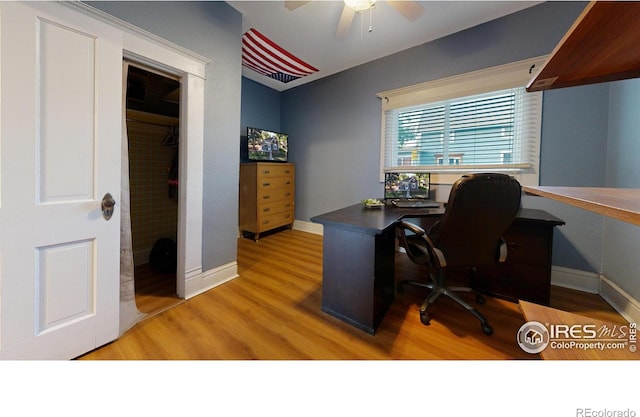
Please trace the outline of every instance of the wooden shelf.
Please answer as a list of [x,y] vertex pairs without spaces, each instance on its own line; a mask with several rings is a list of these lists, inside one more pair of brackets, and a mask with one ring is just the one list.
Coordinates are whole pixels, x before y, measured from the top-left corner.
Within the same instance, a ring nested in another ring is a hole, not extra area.
[[152,113],[136,110],[130,109],[126,109],[126,116],[128,120],[136,121],[141,122],[158,125],[165,126],[179,126],[179,119],[175,117],[168,116]]
[[[616,1],[592,1],[587,6],[554,50],[544,66],[527,87],[527,91],[538,91],[640,77],[640,2]],[[640,189],[599,188],[583,187],[522,187],[527,193],[545,197],[640,226]]]
[[548,61],[526,88],[530,92],[640,77],[640,6],[640,2],[617,1],[594,1],[588,5],[553,51]]
[[538,186],[523,186],[523,190],[528,194],[545,197],[600,214],[629,223],[640,225],[640,189],[603,188],[585,187]]

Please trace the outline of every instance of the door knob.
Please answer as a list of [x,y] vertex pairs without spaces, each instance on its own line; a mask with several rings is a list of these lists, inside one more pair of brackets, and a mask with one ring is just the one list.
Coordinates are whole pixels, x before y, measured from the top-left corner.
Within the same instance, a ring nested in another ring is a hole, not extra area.
[[114,209],[116,202],[110,193],[108,193],[103,197],[101,206],[103,214],[103,217],[108,221],[112,217]]

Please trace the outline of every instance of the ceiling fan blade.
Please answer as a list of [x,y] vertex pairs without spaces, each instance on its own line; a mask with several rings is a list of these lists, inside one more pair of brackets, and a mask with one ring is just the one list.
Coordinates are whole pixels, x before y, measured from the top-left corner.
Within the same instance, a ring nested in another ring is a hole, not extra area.
[[296,9],[304,5],[310,2],[308,1],[291,1],[285,0],[284,2],[285,8],[291,11]]
[[389,6],[390,5],[400,13],[407,19],[411,21],[415,20],[422,15],[424,11],[424,7],[415,1],[388,1]]
[[347,35],[350,29],[352,21],[354,17],[356,12],[351,8],[345,5],[342,12],[338,25],[336,33],[336,37],[339,39],[344,39]]

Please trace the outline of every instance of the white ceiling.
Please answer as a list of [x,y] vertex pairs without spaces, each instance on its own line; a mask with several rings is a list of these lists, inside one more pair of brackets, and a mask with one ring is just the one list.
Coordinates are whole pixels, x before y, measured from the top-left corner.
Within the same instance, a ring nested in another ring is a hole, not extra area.
[[243,15],[243,33],[253,27],[292,54],[318,69],[318,72],[285,84],[243,67],[243,76],[279,91],[285,90],[344,70],[448,35],[527,8],[543,2],[534,1],[418,1],[426,9],[419,18],[411,22],[383,0],[378,0],[371,15],[373,31],[369,32],[369,11],[354,17],[349,33],[341,40],[335,37],[344,3],[340,1],[312,1],[294,10],[285,9],[284,1],[227,1]]

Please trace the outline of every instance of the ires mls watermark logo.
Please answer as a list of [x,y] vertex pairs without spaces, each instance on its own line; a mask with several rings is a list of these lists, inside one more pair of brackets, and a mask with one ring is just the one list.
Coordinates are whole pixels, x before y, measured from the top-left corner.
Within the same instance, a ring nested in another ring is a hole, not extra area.
[[548,348],[555,349],[573,349],[590,350],[625,349],[635,353],[637,349],[636,340],[637,323],[631,323],[627,325],[615,325],[603,324],[599,326],[594,324],[573,324],[575,325],[542,323],[535,321],[529,321],[520,327],[517,334],[517,342],[526,353],[537,354]]
[[550,339],[549,331],[547,329],[543,324],[535,321],[529,321],[520,327],[517,334],[517,341],[520,347],[527,353],[536,354],[542,352],[548,346]]

